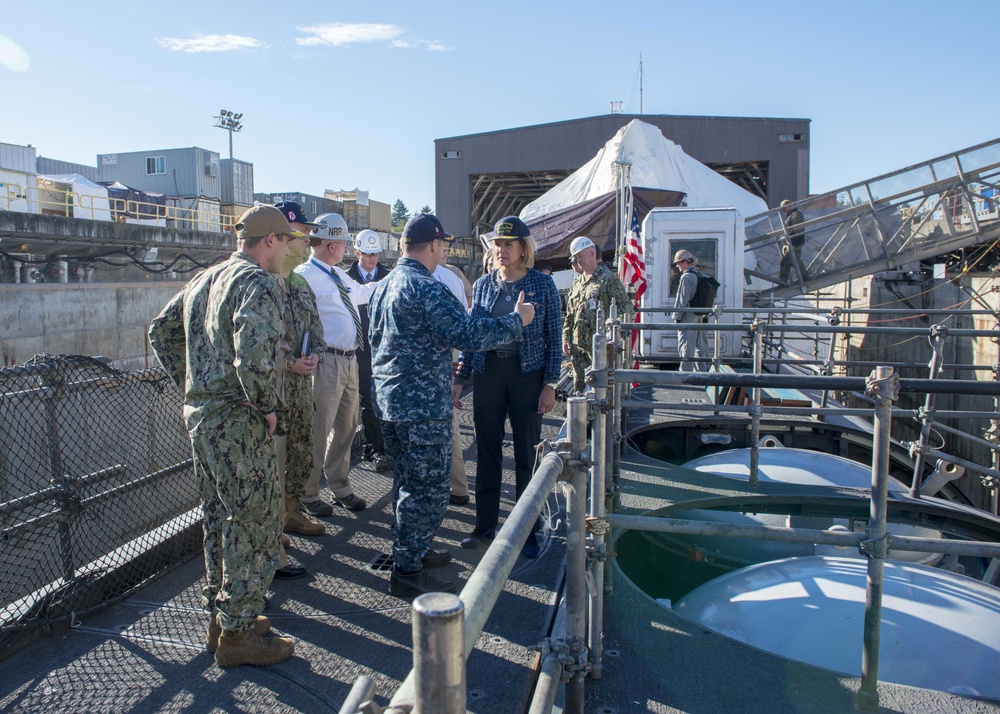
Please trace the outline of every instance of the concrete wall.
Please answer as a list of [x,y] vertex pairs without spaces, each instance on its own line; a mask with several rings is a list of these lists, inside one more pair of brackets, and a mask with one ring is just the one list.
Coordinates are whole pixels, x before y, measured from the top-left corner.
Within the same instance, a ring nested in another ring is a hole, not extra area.
[[182,282],[166,283],[136,283],[0,285],[0,351],[6,365],[22,364],[36,354],[77,354],[108,357],[119,368],[136,369],[155,365],[155,359],[149,349],[146,335],[150,321],[182,287]]

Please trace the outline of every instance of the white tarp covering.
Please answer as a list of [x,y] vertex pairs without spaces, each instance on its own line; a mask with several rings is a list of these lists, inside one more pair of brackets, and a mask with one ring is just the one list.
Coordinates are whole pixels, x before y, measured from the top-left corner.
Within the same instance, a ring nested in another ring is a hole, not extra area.
[[556,186],[525,207],[520,214],[522,220],[529,221],[559,210],[618,190],[615,162],[631,163],[631,186],[686,192],[685,206],[698,208],[733,207],[745,218],[768,210],[765,202],[684,153],[680,146],[666,138],[657,127],[636,119],[624,127],[588,162]]
[[77,218],[112,221],[107,189],[102,186],[79,174],[62,174],[60,175],[38,175],[38,200],[41,213],[51,215],[66,215]]

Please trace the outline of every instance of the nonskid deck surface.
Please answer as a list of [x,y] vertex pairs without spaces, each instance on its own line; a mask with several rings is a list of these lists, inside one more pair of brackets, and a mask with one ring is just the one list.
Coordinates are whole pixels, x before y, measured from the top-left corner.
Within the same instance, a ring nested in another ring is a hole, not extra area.
[[[632,711],[746,714],[853,712],[860,679],[787,660],[721,636],[676,615],[630,582],[616,563],[611,576],[613,592],[605,601],[604,667],[601,679],[586,681],[587,712],[627,712]],[[727,498],[747,491],[731,480],[688,472],[626,448],[621,469],[620,513],[640,514],[693,498]],[[962,697],[954,694],[880,682],[880,712],[1000,713],[1000,702]],[[656,399],[682,405],[679,396],[695,394],[683,389],[671,396],[657,389]],[[774,484],[761,483],[761,491],[780,492]],[[654,414],[647,423],[675,420]],[[854,496],[852,489],[842,489],[843,496]],[[648,420],[635,414],[641,424]],[[857,643],[860,661],[862,643]]]
[[[327,535],[311,538],[293,535],[289,555],[310,570],[307,578],[272,583],[267,614],[275,631],[291,636],[297,649],[292,659],[271,667],[218,668],[203,646],[208,621],[199,604],[205,569],[197,557],[59,636],[39,640],[0,664],[0,712],[157,712],[162,711],[337,712],[359,674],[374,677],[378,701],[384,706],[412,667],[411,602],[388,594],[388,572],[377,572],[368,566],[379,553],[388,553],[391,545],[390,472],[379,474],[367,462],[353,461],[351,477],[357,493],[369,502],[368,509],[356,514],[337,507],[333,516],[325,519]],[[532,562],[520,557],[468,664],[469,712],[506,712],[521,709],[534,683],[535,646],[546,636],[564,560],[561,532],[545,539],[541,556]],[[458,542],[472,529],[475,516],[474,500],[467,506],[450,506],[434,545],[450,549],[455,562],[437,572],[463,585],[485,551],[461,549]],[[463,442],[471,488],[475,477],[475,450],[470,399],[461,414]],[[502,518],[510,511],[514,495],[512,453],[507,435]],[[546,419],[542,436],[553,437],[563,416]]]

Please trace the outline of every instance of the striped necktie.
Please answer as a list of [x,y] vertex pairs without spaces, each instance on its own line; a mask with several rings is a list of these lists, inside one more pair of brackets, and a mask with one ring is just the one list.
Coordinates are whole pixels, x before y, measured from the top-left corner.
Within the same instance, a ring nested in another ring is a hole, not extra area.
[[316,265],[329,274],[337,286],[343,301],[353,319],[355,325],[358,349],[365,349],[365,336],[362,327],[359,315],[350,297],[348,289],[342,280],[337,274],[335,270]]

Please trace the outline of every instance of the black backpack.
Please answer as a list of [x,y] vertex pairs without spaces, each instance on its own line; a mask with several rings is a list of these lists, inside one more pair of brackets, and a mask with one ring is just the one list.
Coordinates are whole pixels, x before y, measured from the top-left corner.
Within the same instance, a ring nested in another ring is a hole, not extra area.
[[697,272],[698,282],[696,289],[689,306],[693,308],[708,308],[713,306],[720,284],[714,277],[702,274]]

